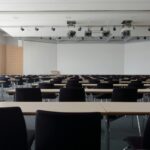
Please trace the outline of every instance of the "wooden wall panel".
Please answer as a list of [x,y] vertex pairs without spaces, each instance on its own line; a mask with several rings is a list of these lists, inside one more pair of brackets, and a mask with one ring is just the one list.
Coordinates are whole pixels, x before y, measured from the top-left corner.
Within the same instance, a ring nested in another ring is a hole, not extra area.
[[11,45],[7,45],[6,48],[6,74],[17,75],[22,75],[23,73],[23,48],[21,47]]
[[0,45],[0,75],[5,74],[6,70],[6,45]]

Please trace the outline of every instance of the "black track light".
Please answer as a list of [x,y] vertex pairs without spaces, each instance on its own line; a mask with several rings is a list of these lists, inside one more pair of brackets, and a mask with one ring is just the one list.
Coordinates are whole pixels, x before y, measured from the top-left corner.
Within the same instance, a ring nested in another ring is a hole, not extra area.
[[105,29],[102,27],[101,26],[100,31],[103,31]]
[[62,37],[58,37],[59,41],[61,38]]
[[149,26],[148,31],[150,31],[150,27]]
[[141,39],[139,38],[141,37],[137,37],[137,40]]
[[78,31],[81,31],[83,29],[80,27],[79,26]]
[[113,27],[113,31],[116,31],[116,27]]
[[53,30],[51,31],[55,31],[55,28],[54,27],[50,28]]
[[50,38],[49,36],[49,40],[52,40],[51,36]]
[[37,27],[35,27],[35,31],[39,31],[39,28]]
[[85,36],[87,37],[91,37],[92,36],[92,32],[89,28],[86,32],[85,30]]
[[148,38],[145,36],[144,39],[145,40]]
[[22,32],[23,31],[26,30],[22,27],[20,28]]

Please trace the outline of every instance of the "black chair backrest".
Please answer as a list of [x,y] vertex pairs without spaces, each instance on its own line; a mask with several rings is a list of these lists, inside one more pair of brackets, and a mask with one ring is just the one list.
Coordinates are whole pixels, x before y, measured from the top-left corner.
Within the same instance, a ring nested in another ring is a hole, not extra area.
[[66,88],[82,88],[82,84],[80,83],[67,83],[66,86]]
[[49,89],[54,88],[54,84],[52,83],[39,83],[39,88],[42,89]]
[[149,150],[150,148],[150,116],[147,121],[147,123],[144,131],[143,142],[143,148],[147,150]]
[[114,88],[113,90],[112,97],[112,101],[128,102],[136,102],[137,101],[137,97],[138,93],[137,94],[137,89],[125,88]]
[[143,88],[144,86],[142,82],[140,81],[135,81],[130,83],[129,83],[128,87],[130,88],[134,88],[138,89],[139,88]]
[[68,101],[78,102],[83,101],[84,103],[85,99],[85,92],[83,88],[61,88],[60,91],[59,97],[59,101],[63,102]]
[[56,112],[38,111],[36,115],[36,131],[35,142],[36,140],[35,146],[35,150],[86,150],[100,150],[101,142],[101,117],[100,113],[60,113]]
[[42,94],[40,88],[16,88],[16,92],[15,99],[17,101],[32,101],[30,102],[42,101]]
[[17,107],[11,107],[7,108],[0,108],[0,149],[3,150],[28,150],[27,137],[26,128],[24,118],[21,109]]
[[113,84],[111,83],[99,83],[97,86],[98,88],[111,89],[113,88]]

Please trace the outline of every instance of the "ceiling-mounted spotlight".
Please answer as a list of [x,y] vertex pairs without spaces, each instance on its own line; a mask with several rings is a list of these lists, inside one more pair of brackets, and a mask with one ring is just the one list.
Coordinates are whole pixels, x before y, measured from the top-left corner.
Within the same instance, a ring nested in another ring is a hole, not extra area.
[[19,29],[22,31],[26,30],[22,27]]
[[127,30],[125,32],[125,29],[122,33],[122,36],[125,38],[130,36],[131,35],[131,31]]
[[114,35],[112,38],[113,39],[115,39]]
[[92,32],[89,28],[86,32],[85,30],[85,36],[87,37],[91,37],[92,36]]
[[101,26],[100,31],[103,31],[105,29],[102,27]]
[[39,31],[39,28],[37,27],[35,27],[35,31]]
[[71,26],[75,27],[76,23],[77,22],[73,20],[71,21],[67,21],[67,25],[70,26]]
[[123,20],[121,24],[122,24],[123,28],[124,26],[131,27],[133,22],[132,20],[131,20]]
[[43,37],[40,37],[40,39],[43,39]]
[[49,40],[52,40],[52,37],[49,37]]
[[51,30],[54,31],[55,31],[55,27],[52,27]]
[[79,26],[78,31],[81,31],[83,29],[80,27]]
[[99,37],[99,39],[103,39],[103,37]]
[[75,37],[76,33],[76,31],[70,30],[67,35],[68,35],[69,38],[71,38]]
[[144,39],[145,40],[148,38],[145,36]]
[[103,34],[102,32],[103,37],[109,37],[110,35],[110,31],[109,30],[107,31],[103,31]]
[[113,31],[116,31],[116,27],[113,27]]
[[150,31],[150,27],[149,26],[148,31]]
[[137,37],[137,40],[141,39],[139,38],[141,37]]
[[58,37],[59,41],[61,38],[62,37]]

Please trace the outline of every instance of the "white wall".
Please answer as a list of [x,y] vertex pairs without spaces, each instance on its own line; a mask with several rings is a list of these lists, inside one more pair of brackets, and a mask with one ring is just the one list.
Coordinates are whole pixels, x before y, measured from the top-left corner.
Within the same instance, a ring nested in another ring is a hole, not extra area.
[[57,48],[56,44],[45,43],[39,42],[34,42],[24,41],[24,47],[23,45],[24,51],[23,57],[24,67],[23,65],[24,74],[50,74],[51,70],[56,70],[57,68]]
[[129,43],[125,44],[125,54],[124,58],[125,56],[124,67],[124,73],[127,74],[150,74],[150,43],[148,40],[147,42],[143,42]]
[[57,47],[57,69],[63,74],[123,74],[124,72],[124,45],[122,44],[109,44],[105,43],[107,44],[58,44]]

